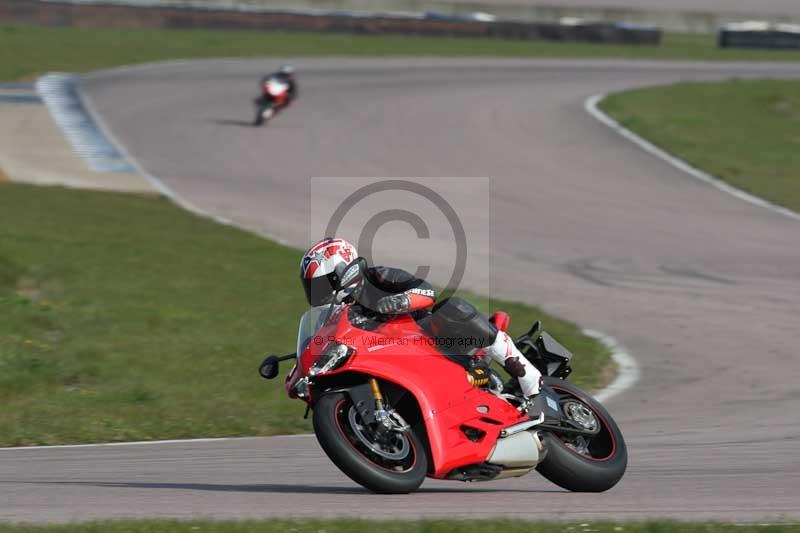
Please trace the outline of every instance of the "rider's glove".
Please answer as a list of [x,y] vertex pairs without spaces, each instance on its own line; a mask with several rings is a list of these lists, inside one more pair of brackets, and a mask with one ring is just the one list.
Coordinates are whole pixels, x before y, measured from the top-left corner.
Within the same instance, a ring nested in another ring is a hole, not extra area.
[[381,314],[400,314],[408,312],[409,308],[409,299],[406,293],[385,296],[379,299],[376,306],[376,311]]

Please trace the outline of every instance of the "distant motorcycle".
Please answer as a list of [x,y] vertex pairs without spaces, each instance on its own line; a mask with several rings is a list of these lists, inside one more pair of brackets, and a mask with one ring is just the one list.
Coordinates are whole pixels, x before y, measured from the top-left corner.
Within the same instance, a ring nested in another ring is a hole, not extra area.
[[281,80],[274,77],[270,77],[262,84],[262,94],[253,101],[256,107],[256,112],[253,124],[255,126],[259,126],[270,120],[279,111],[290,103],[289,84]]
[[[279,361],[296,359],[296,364],[284,381],[288,396],[304,401],[313,412],[313,429],[322,448],[339,469],[356,482],[376,493],[406,493],[416,490],[426,477],[465,481],[483,481],[522,476],[534,469],[552,482],[570,491],[599,492],[613,487],[625,473],[627,462],[626,444],[616,423],[600,403],[567,380],[572,355],[537,324],[514,342],[544,376],[540,394],[531,401],[524,398],[515,379],[507,381],[476,357],[460,355],[458,349],[452,349],[446,333],[436,324],[436,314],[417,320],[408,315],[388,316],[375,314],[355,303],[354,296],[367,263],[359,257],[344,270],[331,305],[310,308],[300,319],[296,354],[266,357],[258,370],[265,379],[277,377]],[[498,329],[505,330],[510,318],[500,311],[490,318]]]

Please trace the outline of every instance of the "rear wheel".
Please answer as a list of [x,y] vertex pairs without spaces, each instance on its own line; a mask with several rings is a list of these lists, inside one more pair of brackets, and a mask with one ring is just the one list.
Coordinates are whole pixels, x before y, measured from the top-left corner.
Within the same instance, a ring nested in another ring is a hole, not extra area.
[[568,490],[578,492],[600,492],[610,489],[621,479],[627,467],[627,449],[622,435],[616,423],[602,405],[575,385],[557,378],[545,377],[545,382],[557,396],[562,412],[575,423],[587,430],[595,432],[592,436],[546,433],[540,434],[547,449],[547,454],[543,462],[537,466],[537,470],[550,481]]
[[353,480],[371,491],[379,493],[407,493],[416,490],[424,480],[427,470],[427,459],[422,442],[412,429],[403,431],[391,430],[383,434],[375,432],[375,424],[369,425],[364,423],[347,393],[336,393],[324,394],[314,405],[313,424],[315,433],[322,448],[338,468]]

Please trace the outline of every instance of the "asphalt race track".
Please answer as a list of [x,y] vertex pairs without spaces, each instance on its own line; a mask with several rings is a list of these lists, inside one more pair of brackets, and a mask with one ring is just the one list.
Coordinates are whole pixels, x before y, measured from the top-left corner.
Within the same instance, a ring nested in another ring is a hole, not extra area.
[[583,108],[584,100],[593,94],[684,79],[800,76],[800,65],[709,64],[599,61],[368,59],[297,60],[302,86],[299,102],[263,129],[248,127],[256,79],[276,61],[214,61],[159,65],[98,73],[85,79],[85,92],[114,135],[146,169],[195,206],[299,246],[305,246],[309,176],[490,176],[493,180],[493,278],[495,294],[535,302],[582,325],[614,335],[639,361],[643,377],[632,389],[608,402],[626,437],[630,452],[629,472],[615,489],[603,494],[567,494],[537,475],[485,484],[426,481],[420,493],[407,496],[370,496],[337,471],[310,436],[105,447],[0,450],[0,520],[57,520],[135,516],[242,518],[274,516],[466,517],[509,516],[539,519],[630,518],[656,517],[749,521],[800,520],[800,359],[796,348],[800,310],[800,222],[717,191],[647,154],[593,119]]

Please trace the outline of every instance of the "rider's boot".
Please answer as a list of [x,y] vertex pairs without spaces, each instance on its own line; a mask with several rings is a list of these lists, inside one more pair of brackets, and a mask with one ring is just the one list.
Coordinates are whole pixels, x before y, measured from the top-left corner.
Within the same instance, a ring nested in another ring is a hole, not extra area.
[[507,333],[503,331],[499,331],[494,341],[491,345],[484,348],[485,354],[492,360],[496,361],[502,365],[511,376],[517,378],[522,392],[526,399],[530,399],[539,393],[540,380],[541,374],[537,368],[521,353]]

